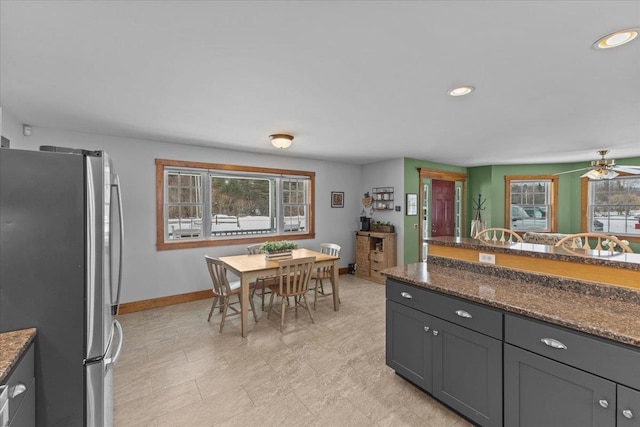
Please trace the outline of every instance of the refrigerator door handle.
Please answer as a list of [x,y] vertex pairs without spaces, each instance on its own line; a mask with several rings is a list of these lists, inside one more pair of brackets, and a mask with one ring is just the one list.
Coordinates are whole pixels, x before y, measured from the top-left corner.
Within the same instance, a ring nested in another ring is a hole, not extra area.
[[118,282],[115,301],[112,301],[112,315],[117,315],[120,300],[122,277],[123,248],[124,240],[124,219],[120,186],[119,175],[115,174],[113,186],[116,190],[118,201],[119,225],[119,249]]
[[114,325],[118,332],[119,342],[114,355],[111,357],[105,359],[105,370],[108,370],[111,366],[116,364],[120,356],[122,348],[123,342],[123,331],[121,325],[118,320],[114,320]]

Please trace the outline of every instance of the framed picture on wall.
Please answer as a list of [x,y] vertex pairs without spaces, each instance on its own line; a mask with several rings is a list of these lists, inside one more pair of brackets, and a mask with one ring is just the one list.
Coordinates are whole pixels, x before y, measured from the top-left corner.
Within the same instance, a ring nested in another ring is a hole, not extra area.
[[406,215],[409,216],[417,216],[417,211],[418,203],[417,194],[415,193],[407,193],[406,196]]
[[338,192],[332,191],[331,194],[331,207],[334,208],[343,208],[344,206],[344,192]]

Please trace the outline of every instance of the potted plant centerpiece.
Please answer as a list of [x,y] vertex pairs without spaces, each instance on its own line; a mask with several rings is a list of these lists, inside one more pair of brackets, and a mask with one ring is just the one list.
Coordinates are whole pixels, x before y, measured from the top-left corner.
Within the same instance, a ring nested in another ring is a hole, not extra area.
[[292,250],[297,249],[297,245],[295,242],[287,241],[279,241],[277,242],[266,242],[261,245],[261,251],[265,252],[265,256],[266,260],[276,260],[287,259],[292,258]]

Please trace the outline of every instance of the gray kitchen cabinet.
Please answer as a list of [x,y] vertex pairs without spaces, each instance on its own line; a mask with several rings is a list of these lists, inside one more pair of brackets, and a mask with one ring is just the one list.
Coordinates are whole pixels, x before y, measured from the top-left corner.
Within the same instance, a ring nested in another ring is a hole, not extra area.
[[391,367],[399,374],[425,390],[432,392],[432,335],[430,331],[432,317],[422,312],[388,300],[386,311],[386,364]]
[[[502,426],[502,341],[480,333],[476,330],[495,332],[495,320],[502,324],[501,313],[497,319],[493,310],[452,297],[390,280],[387,284],[386,363],[400,375],[432,394],[438,399],[480,425],[487,426]],[[435,313],[452,321],[448,321],[433,314]]]
[[617,420],[616,427],[640,427],[640,392],[620,385],[617,385]]
[[504,390],[505,426],[536,427],[566,427],[570,426],[593,427],[616,426],[616,383],[510,345],[505,343],[504,354]]
[[481,334],[438,318],[434,318],[432,326],[433,342],[433,396],[473,420],[484,426],[502,426],[502,341]]
[[8,389],[9,420],[8,427],[34,427],[36,410],[35,407],[35,388],[34,365],[34,344],[31,344],[18,363],[12,370],[6,382]]

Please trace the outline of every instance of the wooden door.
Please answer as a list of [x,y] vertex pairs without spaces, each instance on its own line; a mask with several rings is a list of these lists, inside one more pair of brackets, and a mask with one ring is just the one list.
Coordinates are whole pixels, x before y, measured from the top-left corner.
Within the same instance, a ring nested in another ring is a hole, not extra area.
[[455,236],[455,181],[434,180],[432,182],[432,216],[431,237],[444,236]]

